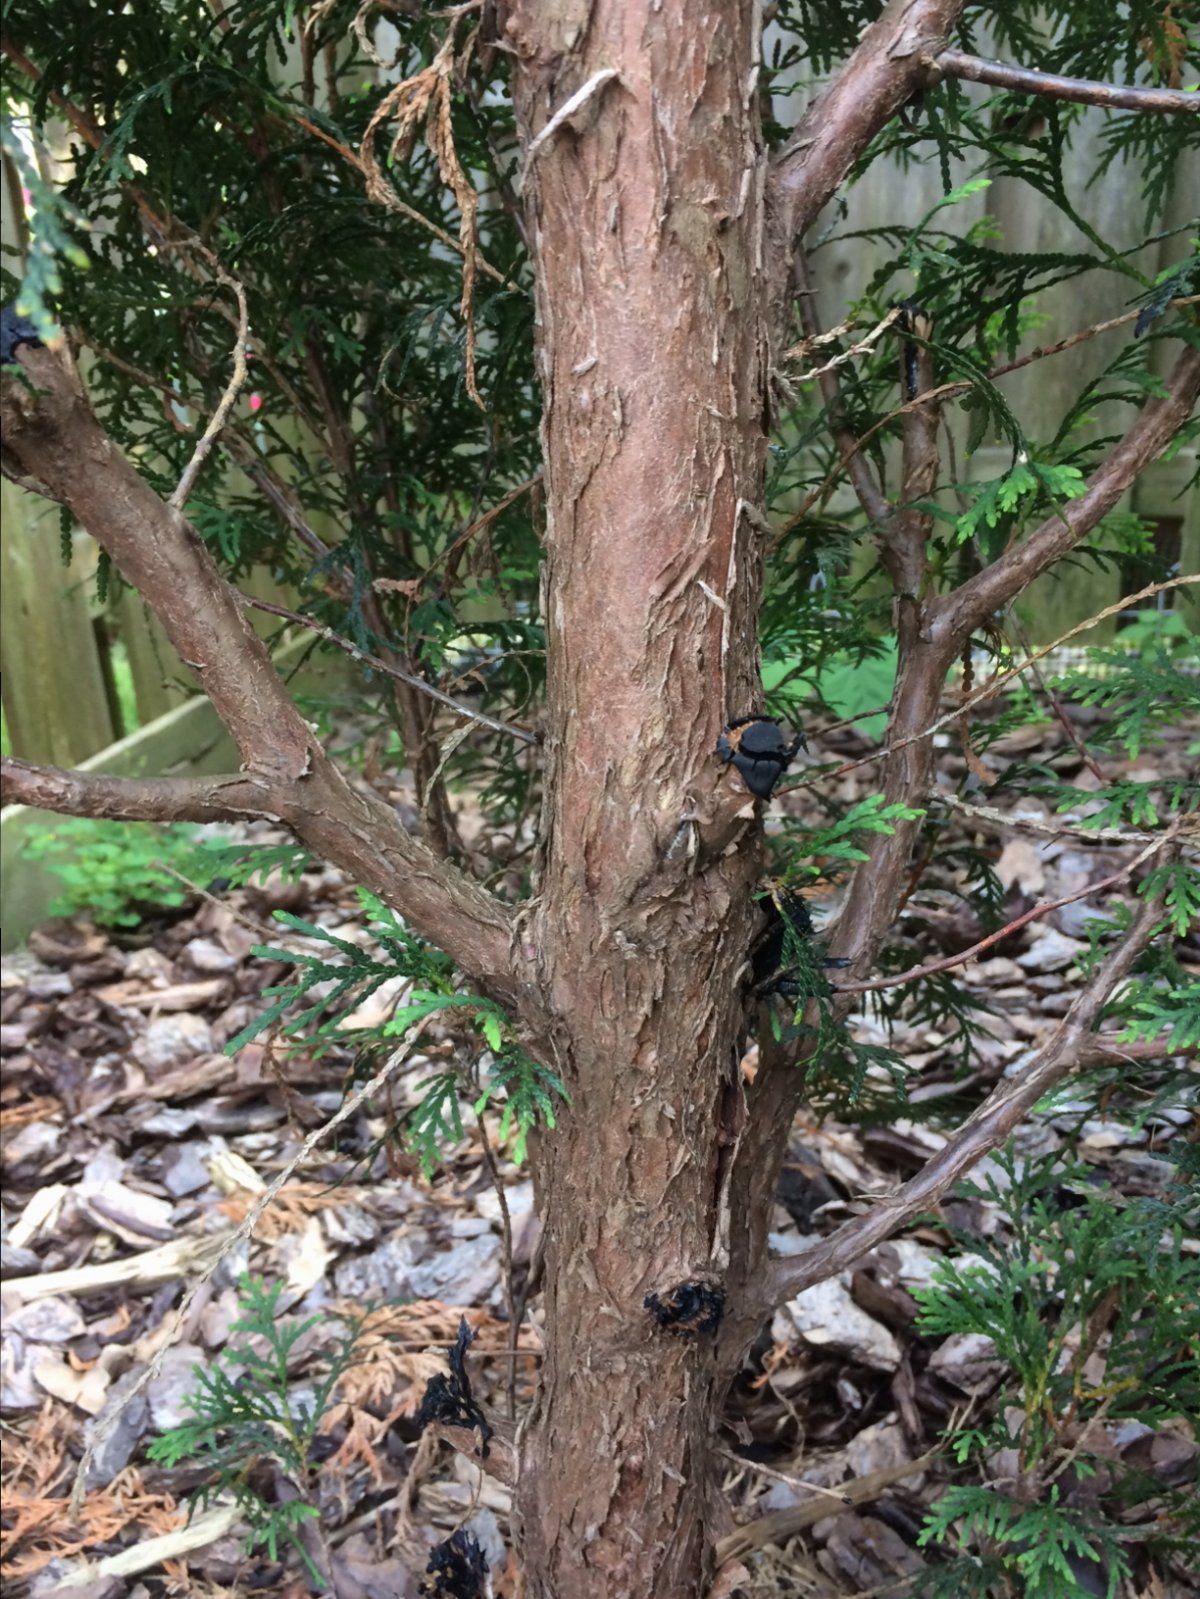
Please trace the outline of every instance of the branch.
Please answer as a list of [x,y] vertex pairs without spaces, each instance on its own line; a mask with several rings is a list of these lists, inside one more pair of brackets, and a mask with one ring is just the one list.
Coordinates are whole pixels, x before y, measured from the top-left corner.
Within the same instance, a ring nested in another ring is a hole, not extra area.
[[197,444],[169,502],[176,509],[183,509],[208,455],[227,421],[248,374],[249,313],[245,287],[228,273],[213,253],[197,242],[193,247],[206,262],[219,283],[233,294],[238,307],[237,333],[233,353],[233,371],[210,420]]
[[947,76],[995,86],[1012,92],[1047,96],[1066,101],[1100,106],[1106,109],[1200,115],[1200,93],[1156,87],[1125,86],[1034,70],[971,55],[955,49],[944,49],[929,62],[931,81]]
[[1035,532],[955,590],[931,603],[931,631],[936,640],[962,642],[991,615],[1005,607],[1046,569],[1076,546],[1119,501],[1145,467],[1162,453],[1188,419],[1200,395],[1200,349],[1187,348],[1176,364],[1168,381],[1169,395],[1148,401],[1129,430],[1090,477],[1085,493],[1054,512]]
[[279,817],[279,807],[271,805],[271,790],[261,782],[242,774],[197,778],[136,778],[109,776],[38,765],[14,758],[5,758],[0,764],[3,804],[23,804],[52,812],[120,820],[214,822],[228,822],[251,817]]
[[[876,421],[856,441],[850,440],[826,476],[774,534],[767,550],[768,555],[772,554],[786,535],[805,520],[814,505],[825,498],[843,471],[848,469],[853,456],[887,426],[921,408],[969,391],[976,385],[970,380],[955,380],[922,392]],[[986,376],[994,380],[1056,355],[1139,318],[1145,309],[1139,306],[1118,316],[1092,324],[1047,346],[1038,346],[1023,355],[989,370]],[[1190,295],[1173,298],[1165,309],[1177,310],[1198,303],[1200,296]]]
[[[197,531],[142,480],[99,424],[69,357],[25,344],[17,353],[27,381],[6,372],[0,391],[5,460],[51,487],[158,615],[170,639],[238,745],[244,766],[237,802],[258,793],[261,806],[292,829],[303,843],[395,907],[416,930],[446,951],[484,989],[507,1003],[519,995],[512,962],[509,912],[499,901],[409,836],[392,807],[375,794],[352,786],[327,756],[285,688],[233,589],[225,582]],[[61,774],[45,791],[55,793],[59,807],[86,813],[99,792],[77,774]]]
[[441,1423],[431,1423],[426,1430],[439,1440],[448,1444],[479,1469],[510,1488],[516,1487],[519,1471],[517,1451],[509,1427],[498,1419],[489,1423],[492,1430],[487,1442],[487,1455],[481,1457],[478,1433],[473,1429]]
[[[928,739],[978,704],[994,695],[1040,660],[1051,654],[1071,638],[1094,627],[1111,616],[1130,609],[1143,600],[1177,588],[1200,583],[1200,574],[1188,574],[1151,584],[1136,592],[1125,596],[1074,626],[1012,667],[990,679],[953,709],[931,722],[920,731],[894,740],[865,756],[848,761],[832,769],[827,768],[814,771],[811,782],[840,777],[853,770],[885,758],[915,742]],[[809,782],[801,781],[779,791],[785,793],[807,786]]]
[[[829,419],[831,434],[847,467],[851,485],[866,516],[882,533],[888,524],[892,508],[856,438],[844,421],[839,377],[835,369],[836,359],[803,376],[816,378]],[[805,252],[797,248],[794,266],[794,274],[801,325],[807,347],[813,348],[829,337],[821,332],[815,308],[815,293]]]
[[999,828],[1031,831],[1052,837],[1070,837],[1084,843],[1150,843],[1158,836],[1153,833],[1121,828],[1103,827],[1089,827],[1079,821],[1052,822],[1016,811],[1004,811],[991,807],[972,804],[945,789],[933,789],[929,797],[933,803],[943,805],[965,816]]
[[[771,1544],[779,1544],[828,1516],[838,1514],[838,1510],[830,1506],[826,1496],[814,1497],[801,1503],[757,1518],[719,1539],[715,1548],[718,1566]],[[859,1506],[875,1500],[892,1485],[927,1469],[942,1451],[941,1444],[914,1460],[901,1462],[837,1485],[835,1493],[843,1505]]]
[[1155,839],[1134,858],[1112,874],[1079,890],[1055,900],[1042,902],[968,948],[941,960],[894,975],[864,981],[839,983],[836,990],[840,995],[880,991],[905,985],[953,968],[965,963],[1026,925],[1070,904],[1116,886],[1167,843],[1170,835],[1165,833]]
[[963,0],[890,0],[879,20],[872,25],[829,89],[807,110],[793,134],[775,158],[768,189],[769,202],[778,224],[782,268],[790,257],[790,242],[804,233],[871,140],[926,81],[929,57],[938,55],[963,8]]
[[320,747],[275,672],[268,655],[194,528],[145,483],[101,428],[68,354],[24,345],[17,357],[32,388],[6,375],[0,395],[5,453],[19,468],[49,485],[155,611],[184,663],[190,668],[237,743],[247,771],[274,781],[294,781],[307,773]]
[[1052,1036],[1020,1073],[997,1088],[916,1176],[861,1216],[846,1223],[821,1244],[799,1256],[770,1262],[763,1275],[760,1306],[766,1311],[843,1270],[933,1205],[987,1153],[1002,1144],[1035,1105],[1085,1058],[1093,1058],[1094,1028],[1115,989],[1126,979],[1162,919],[1162,897],[1144,899],[1127,934],[1094,972]]

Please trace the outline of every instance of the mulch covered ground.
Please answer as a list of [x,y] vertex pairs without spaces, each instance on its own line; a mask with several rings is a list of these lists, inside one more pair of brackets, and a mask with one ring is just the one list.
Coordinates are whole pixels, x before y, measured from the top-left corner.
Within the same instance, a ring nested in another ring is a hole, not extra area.
[[[312,1451],[324,1546],[338,1599],[398,1599],[418,1593],[430,1547],[466,1521],[486,1552],[496,1595],[518,1595],[521,1577],[506,1549],[509,1495],[457,1454],[421,1443],[414,1412],[465,1316],[477,1335],[468,1358],[477,1399],[500,1415],[529,1402],[540,1353],[540,1303],[532,1294],[513,1358],[499,1198],[474,1129],[430,1182],[386,1133],[414,1102],[416,1083],[460,1046],[432,1025],[408,1069],[318,1148],[195,1296],[150,1388],[130,1402],[92,1465],[80,1519],[68,1512],[72,1480],[94,1418],[112,1413],[162,1344],[185,1293],[309,1134],[343,1104],[351,1050],[288,1053],[277,1039],[222,1053],[284,970],[249,953],[255,944],[282,941],[271,912],[283,907],[354,938],[362,935],[353,890],[334,873],[314,869],[297,882],[191,899],[184,911],[116,936],[79,920],[50,922],[2,964],[3,1338],[0,1407],[3,1447],[2,1575],[11,1599],[68,1592],[82,1599],[311,1593],[300,1562],[248,1551],[234,1510],[217,1502],[186,1523],[186,1500],[201,1474],[148,1461],[149,1440],[188,1419],[195,1367],[211,1368],[230,1344],[242,1272],[279,1286],[283,1318],[319,1318],[294,1346],[288,1366],[296,1400],[311,1392],[350,1318],[366,1316],[354,1363],[340,1381]],[[932,1339],[918,1332],[912,1289],[926,1282],[950,1240],[943,1226],[921,1226],[778,1312],[758,1341],[720,1436],[727,1491],[738,1521],[795,1509],[792,1528],[745,1556],[757,1593],[826,1596],[900,1591],[932,1556],[916,1544],[924,1513],[955,1469],[935,1447],[944,1428],[986,1413],[1005,1374],[989,1345],[968,1337]],[[947,1134],[916,1119],[922,1104],[954,1082],[972,1102],[1035,1049],[1071,1003],[1084,920],[1098,909],[1084,899],[1020,930],[959,973],[991,1009],[964,1069],[954,1031],[901,1022],[894,1042],[908,1056],[913,1114],[873,1130],[799,1117],[773,1220],[777,1251],[796,1250],[911,1174]],[[1007,916],[1096,882],[1118,868],[1128,849],[957,815],[952,836],[988,850],[1005,886]],[[1079,1133],[1079,1153],[1119,1195],[1156,1193],[1168,1170],[1158,1154],[1187,1130],[1181,1113],[1132,1129],[1117,1114],[1094,1114]],[[967,947],[984,930],[933,874],[907,906],[927,957]],[[499,1156],[512,1234],[512,1288],[519,1297],[539,1233],[527,1174]],[[1114,1451],[1136,1448],[1166,1482],[1195,1467],[1195,1442],[1181,1429],[1111,1438]],[[1086,788],[1089,772],[1056,729],[1010,739],[1011,754],[1048,758]],[[981,1235],[1003,1224],[988,1201],[956,1198],[943,1208],[945,1223]],[[1053,1149],[1081,1120],[1071,1111],[1027,1125],[1019,1142],[1026,1151]],[[1154,759],[1155,772],[1185,768],[1183,736]],[[854,1024],[864,1040],[884,1042],[880,1022],[866,1009]],[[360,1022],[387,1016],[396,988],[375,995]],[[871,792],[870,769],[845,777],[847,798]],[[1048,816],[1025,801],[1027,821]],[[1200,974],[1196,943],[1184,956]],[[947,742],[946,772],[960,759]]]

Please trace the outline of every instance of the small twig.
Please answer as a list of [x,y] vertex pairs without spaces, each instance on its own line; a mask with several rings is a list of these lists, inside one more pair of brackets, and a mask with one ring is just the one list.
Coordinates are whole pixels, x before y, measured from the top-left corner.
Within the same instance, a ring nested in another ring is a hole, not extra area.
[[1157,837],[1132,860],[1115,872],[1095,883],[1055,900],[1043,902],[965,950],[936,962],[912,968],[894,976],[861,981],[837,984],[839,995],[872,992],[898,987],[953,968],[965,963],[1029,923],[1067,905],[1092,896],[1116,885],[1130,876],[1134,870],[1176,837],[1180,829],[1177,822],[1173,827]]
[[516,501],[543,479],[540,470],[507,492],[497,504],[469,524],[442,553],[432,559],[423,575],[426,580],[433,571],[444,562],[449,563],[459,550],[480,532],[484,530]]
[[830,1498],[845,1506],[852,1505],[853,1501],[844,1493],[769,1467],[760,1462],[750,1460],[724,1448],[714,1451],[717,1455],[741,1469],[795,1488],[799,1488]]
[[283,606],[239,591],[234,591],[242,604],[305,627],[360,662],[416,689],[467,719],[527,744],[536,745],[539,741],[537,735],[524,728],[498,720],[464,705],[425,680],[388,663],[378,656],[362,649],[352,641],[312,618]]
[[328,1121],[308,1135],[300,1149],[253,1204],[242,1223],[230,1234],[209,1264],[185,1294],[156,1353],[113,1410],[97,1417],[76,1471],[70,1499],[70,1518],[78,1522],[86,1491],[86,1479],[98,1450],[108,1439],[132,1400],[146,1389],[160,1372],[168,1350],[174,1345],[182,1330],[193,1303],[230,1252],[251,1236],[259,1220],[290,1177],[322,1142],[390,1079],[407,1058],[424,1025],[421,1020],[408,1029],[397,1048],[377,1074],[351,1095]]
[[1143,899],[1127,932],[1091,974],[1051,1036],[1013,1077],[1004,1079],[912,1178],[802,1254],[768,1262],[758,1282],[746,1289],[746,1300],[765,1311],[845,1269],[931,1207],[983,1157],[1002,1144],[1037,1103],[1092,1054],[1096,1038],[1093,1031],[1112,994],[1127,978],[1163,917],[1163,897],[1157,895]]
[[[829,1508],[820,1502],[807,1502],[757,1518],[717,1541],[716,1558],[718,1566],[734,1558],[791,1537],[830,1514]],[[943,1446],[939,1445],[914,1460],[898,1463],[847,1482],[840,1497],[854,1506],[867,1503],[876,1498],[887,1488],[906,1477],[916,1475],[926,1470],[940,1454]]]
[[891,709],[891,701],[882,705],[839,720],[817,730],[811,736],[815,739],[821,739],[831,733],[877,716],[887,714]]
[[218,281],[234,295],[238,308],[236,340],[233,353],[234,358],[233,373],[168,503],[176,510],[181,510],[185,504],[203,464],[222,430],[248,375],[247,350],[249,335],[249,316],[246,292],[242,283],[227,272],[215,255],[197,240],[192,240],[189,245],[206,263]]
[[926,59],[931,78],[948,76],[990,85],[1015,93],[1033,94],[1110,109],[1200,116],[1200,93],[1154,86],[1128,86],[1061,75],[978,57],[956,49],[945,49]]
[[930,798],[933,802],[947,806],[964,815],[993,823],[1001,827],[1033,831],[1053,837],[1071,837],[1083,842],[1109,842],[1125,844],[1149,843],[1159,836],[1148,832],[1099,827],[1092,829],[1080,824],[1045,821],[1016,812],[1006,812],[990,807],[970,804],[956,795],[939,789],[931,790]]
[[277,929],[271,929],[240,912],[231,905],[197,883],[164,859],[158,859],[153,862],[154,869],[162,871],[184,885],[193,893],[240,924],[258,937],[269,941],[278,936]]
[[[1039,691],[1046,699],[1054,716],[1078,754],[1094,777],[1103,785],[1107,785],[1107,777],[1067,713],[1061,701],[1047,681],[1039,665],[1031,664],[1030,674]],[[1027,655],[1032,654],[1033,647],[1026,630],[1013,615],[1009,624],[1018,642]]]
[[[788,382],[794,384],[815,380],[833,371],[856,356],[870,351],[881,336],[902,314],[900,307],[894,307],[863,338],[824,364],[788,378]],[[824,334],[806,340],[786,353],[786,357],[805,350],[812,344],[829,341],[834,335]]]

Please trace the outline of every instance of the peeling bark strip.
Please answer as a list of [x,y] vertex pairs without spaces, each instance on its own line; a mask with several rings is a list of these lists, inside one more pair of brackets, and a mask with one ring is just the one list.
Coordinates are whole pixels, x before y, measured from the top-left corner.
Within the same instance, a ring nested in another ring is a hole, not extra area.
[[749,795],[713,755],[721,728],[759,705],[755,626],[759,595],[767,346],[763,226],[765,165],[757,118],[758,9],[752,0],[688,0],[669,8],[626,0],[518,1],[504,26],[517,63],[515,96],[528,162],[523,192],[538,271],[538,325],[548,517],[546,567],[548,658],[546,841],[534,926],[543,999],[573,1106],[536,1154],[540,1213],[547,1219],[547,1345],[540,1408],[522,1436],[519,1494],[526,1571],[538,1597],[679,1596],[701,1592],[711,1485],[706,1463],[717,1390],[711,1339],[672,1336],[643,1305],[686,1282],[721,1286],[727,1257],[727,1179],[741,1088],[730,1080],[730,1049],[740,1021],[739,970],[749,942],[757,847],[706,861],[696,853],[721,808],[745,809]]

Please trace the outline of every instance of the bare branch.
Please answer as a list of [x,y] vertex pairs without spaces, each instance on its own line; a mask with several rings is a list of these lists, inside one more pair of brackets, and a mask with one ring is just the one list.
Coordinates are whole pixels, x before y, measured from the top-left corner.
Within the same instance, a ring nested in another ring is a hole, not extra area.
[[1047,96],[1064,101],[1094,105],[1109,109],[1200,116],[1200,93],[1159,87],[1126,86],[1044,72],[974,56],[955,49],[944,49],[928,63],[932,79],[948,76],[995,86],[1012,92]]
[[1100,827],[1092,828],[1077,822],[1046,821],[1017,811],[1003,811],[991,807],[972,804],[941,788],[931,791],[931,801],[948,807],[967,817],[991,824],[996,828],[1033,831],[1052,837],[1071,837],[1086,843],[1106,843],[1134,844],[1151,842],[1159,835],[1128,829]]
[[[828,1502],[829,1490],[817,1490],[825,1497],[815,1497],[753,1520],[720,1539],[717,1544],[716,1557],[718,1566],[768,1545],[780,1543],[837,1511]],[[942,1451],[940,1446],[913,1460],[900,1462],[838,1485],[833,1495],[845,1505],[863,1505],[876,1499],[890,1486],[927,1469]]]
[[233,371],[226,387],[169,501],[173,508],[181,510],[185,505],[201,469],[215,442],[225,425],[248,374],[247,351],[249,336],[249,311],[244,285],[227,272],[215,255],[197,240],[191,246],[207,264],[219,283],[233,294],[238,307],[237,331],[233,354]]
[[252,817],[278,817],[279,809],[271,804],[271,786],[247,774],[194,778],[132,778],[89,773],[39,765],[6,757],[0,765],[0,778],[4,804],[21,804],[64,814],[121,820],[227,822]]
[[[1132,594],[1123,596],[1111,605],[1078,623],[1054,640],[986,682],[958,706],[931,722],[920,731],[891,741],[868,755],[845,762],[831,771],[826,769],[814,774],[813,781],[839,777],[850,771],[885,758],[915,742],[928,739],[978,704],[992,697],[1009,683],[1070,639],[1094,627],[1111,616],[1131,608],[1142,601],[1173,589],[1200,583],[1200,574],[1187,574],[1149,585]],[[790,787],[808,786],[802,783]]]
[[963,8],[963,0],[890,0],[879,20],[872,25],[829,89],[807,110],[793,134],[775,159],[768,193],[779,228],[778,248],[786,255],[780,265],[786,271],[792,240],[802,235],[834,193],[867,144],[925,81],[928,57],[938,55]]
[[[842,419],[841,394],[835,360],[803,376],[817,378],[829,419],[832,436],[847,467],[849,479],[863,511],[882,533],[891,514],[891,506],[877,481],[871,465],[861,453],[860,443]],[[797,301],[806,347],[817,347],[830,336],[821,332],[816,312],[814,292],[805,251],[797,248],[794,265],[794,276],[798,292]]]
[[[878,420],[857,439],[840,445],[841,455],[819,485],[809,493],[799,507],[775,533],[768,547],[768,555],[773,553],[785,536],[804,521],[814,505],[825,498],[843,471],[848,469],[854,455],[891,423],[917,410],[971,390],[974,385],[971,380],[955,380],[924,391]],[[1038,346],[1025,354],[991,369],[986,376],[994,380],[1056,355],[1137,319],[1142,313],[1142,306],[1121,315],[1092,324],[1047,346]],[[1200,296],[1180,296],[1170,301],[1167,309],[1179,309],[1198,303]]]
[[954,591],[931,603],[931,631],[935,640],[963,642],[987,617],[1006,606],[1046,569],[1076,546],[1118,502],[1144,468],[1161,454],[1188,419],[1200,395],[1200,349],[1186,348],[1170,374],[1167,397],[1149,400],[1128,431],[1091,476],[1084,494],[1060,508],[1029,536]]
[[765,1311],[845,1269],[937,1201],[985,1155],[1002,1144],[1035,1105],[1092,1052],[1094,1027],[1111,996],[1128,975],[1162,918],[1163,901],[1157,896],[1143,900],[1126,935],[1094,972],[1051,1037],[1018,1075],[1000,1084],[917,1175],[863,1215],[846,1223],[821,1244],[799,1256],[771,1262],[765,1272],[760,1305]]

